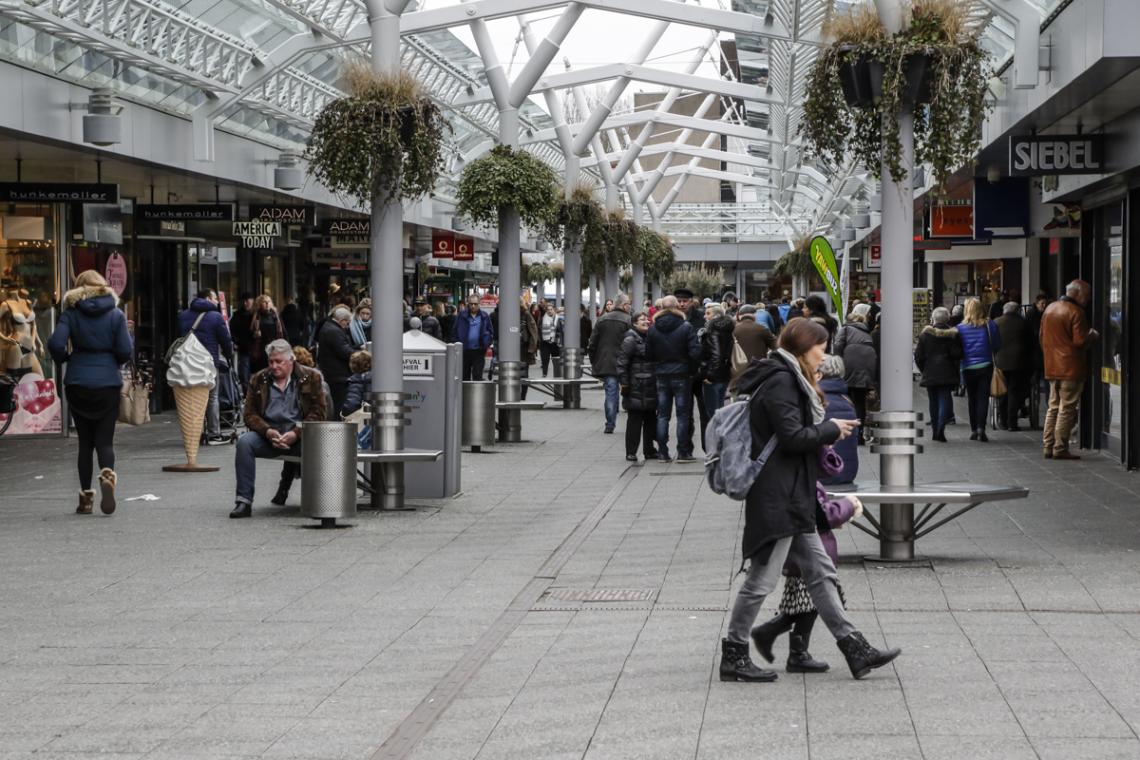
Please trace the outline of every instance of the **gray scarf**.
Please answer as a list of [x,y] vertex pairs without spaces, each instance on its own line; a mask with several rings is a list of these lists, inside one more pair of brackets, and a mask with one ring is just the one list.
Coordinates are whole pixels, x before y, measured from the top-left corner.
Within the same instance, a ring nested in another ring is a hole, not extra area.
[[804,375],[800,364],[796,356],[781,347],[776,350],[792,368],[802,389],[811,402],[813,421],[816,426],[825,420],[825,410],[821,399],[815,389]]

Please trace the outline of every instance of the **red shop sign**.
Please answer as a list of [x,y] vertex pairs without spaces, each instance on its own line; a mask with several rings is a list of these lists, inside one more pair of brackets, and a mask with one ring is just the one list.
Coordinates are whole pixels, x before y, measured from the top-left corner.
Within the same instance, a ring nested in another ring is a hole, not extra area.
[[437,231],[433,231],[432,238],[432,257],[439,259],[453,259],[455,251],[455,238],[453,234]]
[[454,261],[474,261],[473,239],[465,236],[456,236],[454,239],[455,250]]

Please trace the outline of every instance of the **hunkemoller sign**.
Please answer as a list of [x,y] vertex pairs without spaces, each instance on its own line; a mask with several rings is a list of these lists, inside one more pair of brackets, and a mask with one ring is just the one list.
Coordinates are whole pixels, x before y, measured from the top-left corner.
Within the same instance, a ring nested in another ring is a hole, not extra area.
[[115,184],[97,184],[0,182],[0,203],[62,203],[113,204],[119,202],[119,186]]
[[1099,174],[1105,172],[1104,135],[1050,135],[1046,136],[1010,136],[1009,141],[1009,175],[1013,177],[1029,177],[1072,174]]

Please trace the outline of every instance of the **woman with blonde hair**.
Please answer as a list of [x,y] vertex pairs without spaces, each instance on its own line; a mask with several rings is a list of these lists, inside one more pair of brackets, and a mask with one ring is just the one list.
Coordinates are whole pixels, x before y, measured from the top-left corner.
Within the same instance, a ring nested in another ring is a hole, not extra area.
[[76,278],[75,288],[65,293],[60,320],[49,340],[49,349],[56,362],[66,367],[63,383],[78,440],[78,470],[80,486],[77,514],[92,514],[94,500],[92,455],[96,454],[100,468],[101,511],[108,515],[115,511],[115,489],[117,482],[113,441],[118,414],[122,380],[119,367],[131,359],[133,348],[124,313],[117,308],[118,296],[96,270],[86,270]]
[[961,366],[966,389],[971,431],[970,440],[987,442],[986,421],[990,396],[990,387],[994,369],[993,356],[1000,347],[1000,333],[988,317],[985,307],[977,297],[966,300],[963,322],[956,327],[962,348]]

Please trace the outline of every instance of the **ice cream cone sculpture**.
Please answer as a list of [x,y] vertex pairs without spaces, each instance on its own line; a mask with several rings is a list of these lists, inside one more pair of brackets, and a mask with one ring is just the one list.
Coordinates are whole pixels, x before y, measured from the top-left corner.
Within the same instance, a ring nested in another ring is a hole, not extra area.
[[186,453],[186,464],[164,466],[163,471],[180,472],[216,472],[219,467],[198,465],[197,461],[200,439],[210,392],[216,381],[216,374],[211,355],[197,341],[191,332],[186,341],[196,343],[187,350],[180,351],[168,368],[167,379],[174,392],[184,448]]

